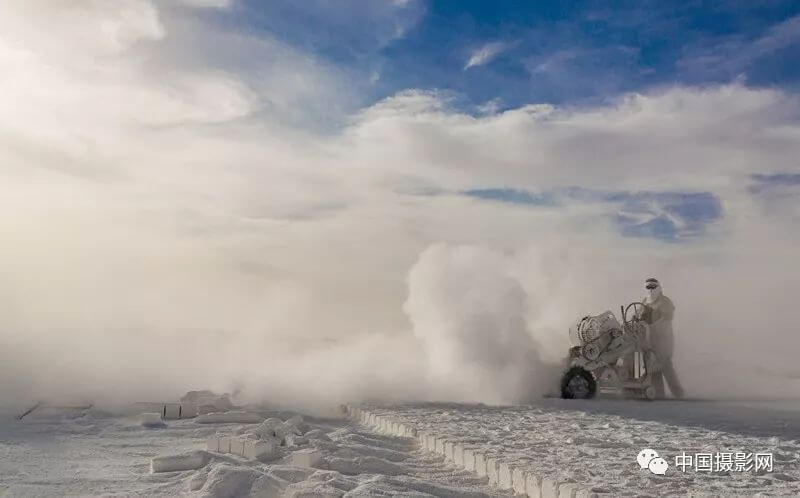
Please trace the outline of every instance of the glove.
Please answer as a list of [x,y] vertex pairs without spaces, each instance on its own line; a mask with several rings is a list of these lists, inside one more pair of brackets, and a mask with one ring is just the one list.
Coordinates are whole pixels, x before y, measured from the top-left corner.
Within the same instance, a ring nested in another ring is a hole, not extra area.
[[645,323],[652,324],[653,322],[653,318],[654,312],[653,308],[647,305],[644,305],[644,307],[641,313],[640,317]]

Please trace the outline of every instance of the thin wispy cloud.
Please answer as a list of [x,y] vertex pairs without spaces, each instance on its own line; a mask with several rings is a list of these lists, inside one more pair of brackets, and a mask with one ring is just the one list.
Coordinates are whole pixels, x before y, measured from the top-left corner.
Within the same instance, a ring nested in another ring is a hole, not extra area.
[[504,42],[491,42],[482,46],[473,52],[464,67],[464,70],[474,67],[485,65],[509,48],[509,44]]
[[[686,49],[685,54],[676,61],[676,65],[686,76],[695,78],[706,75],[718,77],[737,77],[743,75],[749,80],[760,80],[766,77],[754,68],[754,64],[771,56],[780,57],[795,57],[789,53],[796,54],[800,47],[800,15],[796,15],[772,26],[754,40],[745,35],[731,35],[722,43],[714,43],[709,40]],[[788,50],[793,52],[781,53]]]

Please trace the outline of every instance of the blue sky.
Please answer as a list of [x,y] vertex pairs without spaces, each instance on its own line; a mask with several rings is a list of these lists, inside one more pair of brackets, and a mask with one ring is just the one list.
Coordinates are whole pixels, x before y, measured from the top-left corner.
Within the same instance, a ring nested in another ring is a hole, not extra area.
[[[19,78],[5,80],[7,101],[23,107],[4,114],[31,118],[16,120],[34,154],[52,147],[40,143],[45,121],[55,136],[72,129],[70,155],[82,150],[115,125],[124,127],[123,139],[132,140],[124,116],[135,129],[143,123],[161,130],[168,126],[199,135],[218,133],[221,142],[255,140],[265,156],[281,156],[286,171],[268,173],[258,162],[244,183],[263,186],[286,182],[266,203],[259,192],[245,211],[257,220],[269,215],[294,220],[339,215],[365,198],[391,204],[395,198],[381,190],[408,197],[399,202],[425,202],[432,214],[445,198],[493,209],[532,213],[574,210],[604,218],[616,235],[678,243],[712,234],[712,225],[731,218],[730,206],[744,206],[737,195],[768,206],[770,215],[783,214],[799,195],[795,132],[800,118],[800,2],[778,0],[767,2],[568,2],[381,0],[171,0],[129,0],[132,10],[116,10],[81,0],[82,8],[51,8],[46,1],[15,9],[1,21],[0,54]],[[344,188],[353,178],[351,162],[363,166],[364,186]],[[88,131],[78,137],[76,116],[83,120]],[[246,147],[235,144],[229,153],[237,157]],[[63,160],[47,166],[60,171]],[[16,53],[23,46],[32,54]]]
[[[233,29],[271,36],[341,71],[358,92],[353,107],[365,107],[407,89],[430,90],[447,96],[450,107],[475,116],[542,102],[571,108],[603,105],[626,93],[676,86],[710,86],[735,82],[751,88],[774,88],[793,93],[800,82],[800,2],[779,0],[767,2],[731,1],[680,2],[516,1],[492,2],[475,0],[374,2],[313,0],[309,2],[242,0],[232,10],[216,14]],[[617,192],[593,192],[578,185],[563,185],[559,191],[526,190],[511,184],[488,185],[461,193],[481,201],[504,202],[532,207],[573,203],[606,203],[619,209],[613,221],[622,235],[674,242],[704,235],[706,225],[725,216],[721,200],[711,191]],[[752,178],[751,192],[763,194],[776,185],[795,185],[796,175],[770,171]]]
[[[241,30],[263,31],[352,73],[355,79],[374,83],[364,87],[365,104],[407,88],[435,89],[453,92],[457,103],[469,110],[494,99],[501,109],[539,102],[562,104],[604,101],[624,92],[639,91],[658,85],[723,83],[738,79],[749,85],[796,88],[800,79],[800,64],[790,62],[800,58],[800,5],[797,1],[636,2],[430,1],[406,1],[387,8],[384,2],[331,1],[315,0],[309,2],[245,0],[236,4],[233,12],[224,15]],[[470,58],[486,47],[485,56],[467,68]]]
[[[474,189],[466,191],[462,194],[474,198],[512,204],[536,206],[561,206],[578,203],[607,203],[617,206],[619,210],[614,221],[623,236],[653,238],[668,242],[674,242],[704,234],[706,223],[710,223],[722,217],[722,206],[719,198],[710,192],[652,192],[598,191],[574,187],[539,193],[524,190],[503,188]],[[785,183],[781,178],[778,182]]]
[[[800,1],[662,1],[606,2],[515,1],[495,2],[472,0],[446,1],[413,0],[381,2],[310,0],[302,3],[291,0],[239,0],[223,11],[208,10],[203,15],[229,30],[273,38],[337,72],[356,95],[331,115],[319,117],[318,123],[338,123],[337,113],[350,114],[408,89],[439,92],[454,110],[476,116],[542,103],[578,108],[605,105],[625,94],[678,86],[703,87],[736,82],[749,88],[771,88],[794,94],[800,85]],[[558,193],[503,184],[489,184],[461,193],[479,200],[530,206],[591,202],[610,204],[620,209],[613,221],[623,236],[652,238],[672,242],[703,236],[706,225],[725,216],[721,200],[711,191],[621,192],[574,196],[564,192],[582,185],[563,185]],[[796,186],[796,176],[784,171],[766,171],[752,178],[751,193],[769,196],[776,186]]]

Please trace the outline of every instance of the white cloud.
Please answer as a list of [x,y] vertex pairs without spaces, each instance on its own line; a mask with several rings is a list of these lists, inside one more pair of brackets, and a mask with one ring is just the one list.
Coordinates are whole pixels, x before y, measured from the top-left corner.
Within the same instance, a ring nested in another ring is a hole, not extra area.
[[501,108],[503,104],[501,97],[496,97],[485,102],[477,107],[478,112],[482,114],[496,114]]
[[473,52],[464,67],[465,70],[474,67],[483,65],[489,62],[508,48],[508,44],[501,42],[491,42],[482,46]]
[[177,0],[178,2],[192,7],[207,8],[226,8],[232,5],[234,0]]
[[51,2],[44,0],[31,0],[23,3],[7,2],[0,6],[0,32],[5,43],[18,49],[22,48],[46,54],[54,61],[59,59],[80,60],[97,56],[110,56],[121,53],[138,43],[161,40],[165,34],[164,28],[155,5],[146,0],[121,0],[112,4],[94,0],[77,0],[73,2]]
[[[360,111],[337,133],[318,134],[309,122],[326,109],[347,109],[354,97],[343,73],[274,40],[241,36],[195,19],[176,19],[147,2],[132,2],[130,13],[111,11],[99,3],[72,2],[82,12],[4,11],[0,57],[12,70],[0,83],[0,264],[0,348],[16,358],[16,365],[2,364],[0,376],[27,380],[3,385],[0,395],[69,392],[103,374],[119,393],[136,392],[151,379],[166,394],[202,384],[223,389],[235,383],[259,386],[259,392],[288,396],[293,390],[330,398],[385,393],[423,397],[425,366],[416,362],[421,349],[402,304],[409,298],[406,277],[426,247],[443,242],[435,261],[457,258],[461,247],[482,247],[477,267],[509,274],[522,289],[523,305],[478,295],[475,299],[526,322],[508,332],[528,331],[537,338],[543,358],[562,354],[567,324],[581,314],[601,310],[640,295],[641,279],[656,273],[679,306],[678,332],[684,341],[678,361],[702,363],[694,350],[720,348],[735,362],[792,361],[791,293],[774,292],[792,285],[793,252],[800,237],[796,221],[746,191],[751,172],[796,172],[800,133],[796,118],[800,105],[794,95],[733,85],[708,88],[671,88],[592,108],[529,106],[479,117],[453,110],[445,94],[408,90]],[[722,199],[725,215],[704,238],[682,246],[620,238],[610,220],[616,207],[592,205],[532,208],[445,195],[411,195],[487,187],[542,188],[575,184],[604,190],[710,190]],[[470,271],[459,269],[422,282],[421,295],[449,285],[471,290]],[[455,320],[461,301],[447,311],[435,310],[422,321]],[[79,16],[82,30],[58,26],[58,16]],[[101,40],[99,52],[86,54],[87,40]],[[765,353],[743,357],[757,339]],[[497,275],[484,276],[500,290],[508,289]],[[99,18],[119,27],[110,38]]]

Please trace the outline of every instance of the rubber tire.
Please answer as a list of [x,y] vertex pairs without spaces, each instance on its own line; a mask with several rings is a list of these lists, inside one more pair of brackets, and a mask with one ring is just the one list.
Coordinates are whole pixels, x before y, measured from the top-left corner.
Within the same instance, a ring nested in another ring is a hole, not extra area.
[[[563,376],[561,382],[561,397],[564,399],[591,399],[596,395],[597,387],[597,383],[592,373],[580,366],[573,366]],[[574,394],[568,388],[570,381],[576,376],[581,376],[588,382],[589,392],[585,398],[576,398]]]

